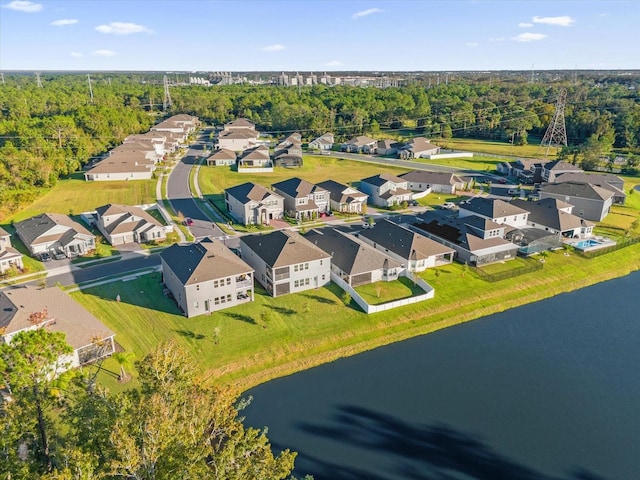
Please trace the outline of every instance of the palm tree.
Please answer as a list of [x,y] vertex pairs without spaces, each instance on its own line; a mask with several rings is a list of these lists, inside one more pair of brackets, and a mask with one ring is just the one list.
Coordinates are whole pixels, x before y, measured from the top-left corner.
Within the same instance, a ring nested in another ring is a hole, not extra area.
[[133,360],[135,356],[134,352],[128,351],[122,351],[124,352],[119,352],[112,355],[112,358],[117,362],[120,367],[120,374],[118,380],[123,383],[130,380],[131,376],[126,373],[125,367],[133,367]]

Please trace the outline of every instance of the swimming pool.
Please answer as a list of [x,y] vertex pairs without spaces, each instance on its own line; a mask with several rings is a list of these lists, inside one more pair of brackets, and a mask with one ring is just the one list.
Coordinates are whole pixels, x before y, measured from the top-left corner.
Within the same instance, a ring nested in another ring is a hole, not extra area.
[[575,247],[580,249],[584,249],[603,245],[602,243],[596,240],[590,239],[585,239],[587,240],[582,240],[572,245]]

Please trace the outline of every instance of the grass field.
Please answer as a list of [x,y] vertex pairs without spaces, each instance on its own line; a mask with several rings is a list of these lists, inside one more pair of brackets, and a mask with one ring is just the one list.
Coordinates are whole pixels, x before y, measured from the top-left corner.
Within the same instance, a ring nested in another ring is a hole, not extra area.
[[[139,359],[161,340],[173,339],[185,346],[198,361],[204,377],[218,383],[231,383],[242,389],[313,366],[377,347],[569,291],[629,273],[640,268],[640,244],[589,260],[576,255],[565,256],[562,252],[551,252],[546,260],[544,269],[533,274],[493,283],[483,281],[471,270],[455,264],[424,272],[421,276],[436,289],[435,298],[425,302],[371,315],[343,306],[342,291],[335,285],[275,299],[257,292],[254,302],[209,315],[188,319],[180,315],[173,302],[161,295],[160,274],[146,275],[134,281],[109,284],[71,294],[81,303],[117,333],[116,339],[125,349],[134,351]],[[107,374],[101,379],[113,389],[123,388]],[[112,359],[105,363],[107,369],[116,371],[117,367]],[[214,342],[214,329],[219,329],[219,343]],[[121,296],[122,302],[114,301],[117,295]]]
[[360,286],[355,288],[359,295],[370,305],[377,305],[401,299],[424,294],[424,290],[416,285],[409,279],[405,277],[399,277],[398,280],[388,282],[382,281]]
[[492,157],[488,157],[480,155],[475,155],[471,158],[456,158],[434,159],[426,159],[422,158],[414,159],[413,161],[421,162],[429,164],[472,170],[476,170],[484,172],[494,172],[498,163],[500,163],[505,160]]
[[46,194],[24,209],[10,217],[6,221],[19,221],[43,213],[78,214],[109,203],[131,205],[147,203],[155,203],[156,199],[155,194],[156,180],[99,182],[88,182],[83,179],[82,174],[75,174],[69,179],[61,180]]
[[[443,139],[435,138],[431,140],[443,148],[476,152],[498,155],[514,156],[534,158],[544,158],[544,154],[539,151],[539,142],[521,146],[515,145],[505,142],[475,139],[465,138],[453,138]],[[549,157],[550,160],[555,159],[555,151],[551,151]]]

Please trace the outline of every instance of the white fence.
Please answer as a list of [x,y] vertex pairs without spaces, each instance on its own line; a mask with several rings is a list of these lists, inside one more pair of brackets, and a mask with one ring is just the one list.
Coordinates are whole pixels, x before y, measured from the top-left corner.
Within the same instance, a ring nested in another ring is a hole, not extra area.
[[238,167],[237,169],[238,173],[270,173],[274,171],[273,167]]
[[433,298],[435,294],[435,290],[430,285],[420,278],[405,270],[401,275],[407,277],[422,289],[426,293],[402,299],[377,305],[370,305],[346,282],[333,272],[331,274],[331,280],[344,290],[349,293],[351,297],[365,313],[370,314],[393,309],[399,307],[416,303]]
[[454,152],[448,153],[443,153],[428,155],[424,158],[432,159],[436,159],[459,158],[472,158],[475,154],[472,152],[467,152],[458,151]]

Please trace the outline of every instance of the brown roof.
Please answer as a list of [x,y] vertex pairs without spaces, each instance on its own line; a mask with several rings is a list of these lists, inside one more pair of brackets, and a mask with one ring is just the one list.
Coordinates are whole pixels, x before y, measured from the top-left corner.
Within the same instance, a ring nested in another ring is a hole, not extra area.
[[75,232],[89,236],[93,236],[86,228],[66,215],[54,213],[47,213],[38,215],[22,221],[15,224],[16,231],[25,244],[31,245],[37,241],[40,243],[61,238],[66,232],[46,235],[47,233],[57,225],[62,225]]
[[7,329],[5,333],[13,333],[31,327],[29,316],[36,312],[48,311],[48,318],[53,321],[46,324],[47,330],[65,333],[67,343],[75,349],[91,344],[95,338],[103,339],[115,335],[106,326],[64,292],[57,287],[51,287],[42,289],[31,286],[22,286],[0,291],[0,327]]
[[222,148],[218,149],[211,154],[208,159],[217,160],[235,160],[236,158],[236,153],[230,149]]

